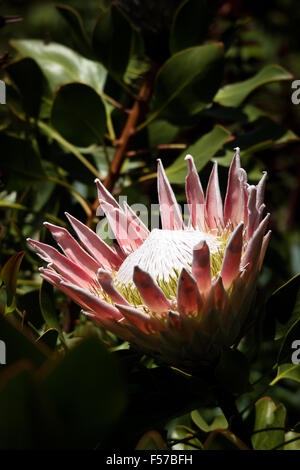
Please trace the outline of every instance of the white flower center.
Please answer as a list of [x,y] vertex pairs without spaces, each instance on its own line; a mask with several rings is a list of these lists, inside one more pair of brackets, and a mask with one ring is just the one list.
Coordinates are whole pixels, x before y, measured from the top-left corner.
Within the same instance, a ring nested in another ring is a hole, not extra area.
[[133,275],[134,267],[138,266],[143,270],[150,274],[155,280],[169,282],[171,277],[177,278],[183,267],[190,271],[192,262],[193,248],[201,241],[205,240],[209,247],[211,254],[216,253],[219,247],[222,243],[215,235],[194,230],[168,230],[154,229],[140,247],[134,252],[127,256],[116,275],[115,281],[119,284],[128,284],[133,282]]

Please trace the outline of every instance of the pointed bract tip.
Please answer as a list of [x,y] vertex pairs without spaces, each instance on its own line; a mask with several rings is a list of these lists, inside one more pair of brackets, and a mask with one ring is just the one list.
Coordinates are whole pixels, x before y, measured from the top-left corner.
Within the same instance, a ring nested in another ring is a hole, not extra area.
[[209,249],[206,240],[202,240],[196,244],[193,248],[193,251],[202,250],[204,248],[205,248]]
[[236,147],[233,149],[237,152],[240,152],[240,147]]
[[185,156],[185,160],[193,160],[193,156],[190,154],[188,154]]

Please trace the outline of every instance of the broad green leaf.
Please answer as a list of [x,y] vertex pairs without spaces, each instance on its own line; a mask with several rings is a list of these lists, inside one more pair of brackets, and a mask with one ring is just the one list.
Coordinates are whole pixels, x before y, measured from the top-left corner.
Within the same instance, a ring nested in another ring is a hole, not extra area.
[[17,278],[22,260],[24,256],[25,252],[21,251],[12,255],[4,265],[1,270],[1,275],[0,273],[1,278],[4,282],[6,288],[7,294],[7,304],[9,307],[12,303],[16,293]]
[[32,58],[24,58],[10,63],[5,69],[12,81],[15,83],[19,90],[23,108],[26,114],[36,118],[39,114],[44,81],[44,77],[37,63]]
[[198,172],[208,163],[218,150],[223,147],[224,144],[232,139],[230,132],[226,129],[219,125],[216,125],[210,132],[200,137],[196,143],[190,146],[183,152],[179,156],[172,165],[169,166],[166,170],[167,175],[170,182],[180,184],[184,183],[187,172],[187,166],[184,159],[187,154],[192,154]]
[[143,435],[139,441],[135,449],[136,450],[168,450],[168,448],[165,442],[160,434],[156,431],[149,431]]
[[66,438],[65,446],[75,448],[85,448],[94,449],[96,445],[100,443],[107,438],[120,414],[124,409],[126,399],[125,388],[120,376],[119,371],[112,357],[105,349],[101,342],[95,338],[87,338],[74,348],[58,363],[52,368],[43,380],[42,387],[51,402],[56,413],[63,421],[68,428],[69,434]]
[[158,119],[151,122],[147,128],[149,144],[150,147],[155,147],[162,144],[167,144],[173,141],[179,131],[179,127],[172,124],[165,120]]
[[223,71],[224,53],[222,46],[219,44],[208,44],[210,45],[197,46],[181,51],[175,54],[168,60],[164,64],[160,69],[156,77],[152,105],[152,109],[153,113],[149,116],[148,121],[152,120],[159,115],[175,123],[184,123],[186,118],[194,116],[202,110],[206,104],[211,102],[221,83]]
[[209,24],[209,15],[208,2],[205,0],[186,0],[181,3],[174,16],[170,34],[170,47],[172,54],[186,48],[201,44],[206,36]]
[[219,430],[220,428],[227,429],[228,427],[228,423],[224,415],[222,414],[218,414],[215,416],[210,424],[209,425],[198,410],[195,410],[191,412],[191,418],[198,428],[205,432],[209,432],[214,430],[218,428]]
[[272,386],[276,384],[279,381],[283,379],[287,379],[295,381],[299,383],[300,383],[300,364],[296,364],[296,365],[285,363],[287,364],[282,364],[278,367],[277,374],[277,375],[274,379],[270,384]]
[[131,26],[124,14],[114,4],[101,12],[93,33],[93,37],[92,41],[95,52],[99,59],[108,70],[121,77],[124,73],[127,67],[129,61],[130,49],[132,34]]
[[206,440],[203,445],[203,450],[250,450],[245,443],[232,433],[228,430],[213,430],[210,434]]
[[[252,443],[255,450],[270,450],[284,441],[284,433],[286,414],[285,407],[280,403],[277,407],[270,397],[263,397],[255,403],[255,422],[254,429],[255,433],[252,434]],[[270,429],[269,431],[268,428],[282,428],[276,430]]]
[[92,88],[86,85],[78,83],[70,83],[72,84],[63,85],[59,90],[53,104],[51,116],[52,125],[65,139],[75,145],[83,147],[88,147],[89,145],[102,143],[107,128],[106,123],[106,114],[105,107],[101,98]]
[[98,62],[86,59],[68,47],[52,42],[48,44],[40,40],[12,40],[10,44],[23,56],[30,57],[36,61],[47,79],[49,83],[52,93],[56,92],[57,87],[70,82],[79,82],[90,86],[100,94],[103,94],[103,90],[107,76],[107,70]]
[[220,89],[214,99],[214,101],[224,106],[238,106],[246,99],[249,94],[262,85],[276,81],[284,80],[288,80],[292,79],[292,75],[282,67],[278,65],[267,65],[254,76],[253,77],[242,82],[237,83],[228,85]]
[[1,168],[4,174],[4,181],[6,185],[6,190],[13,191],[26,188],[30,185],[41,181],[45,179],[45,174],[39,157],[33,148],[32,144],[29,141],[4,134],[0,134],[0,146],[2,154]]
[[[285,434],[285,442],[287,442],[287,444],[282,447],[282,450],[300,450],[300,434],[292,431],[290,431]],[[289,441],[294,441],[289,443],[288,444]]]

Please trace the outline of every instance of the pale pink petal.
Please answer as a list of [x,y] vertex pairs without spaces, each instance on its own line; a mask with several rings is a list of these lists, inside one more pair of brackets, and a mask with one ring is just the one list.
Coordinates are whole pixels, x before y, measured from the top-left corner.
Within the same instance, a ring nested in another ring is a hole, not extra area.
[[200,295],[195,279],[183,268],[180,274],[178,282],[177,293],[177,300],[178,310],[180,314],[186,315],[193,314],[191,315],[199,314],[203,305],[203,302]]
[[116,306],[124,317],[137,328],[144,333],[149,334],[154,334],[158,331],[165,329],[163,323],[156,319],[141,311],[134,308],[116,304]]
[[60,282],[63,280],[63,277],[54,270],[49,267],[50,266],[49,264],[47,268],[40,267],[39,270],[41,277],[51,284],[56,287],[59,287]]
[[99,268],[99,264],[84,250],[80,246],[66,229],[54,225],[46,222],[43,224],[48,228],[56,242],[64,252],[69,259],[80,266],[85,270],[89,272],[90,275],[94,277],[96,275]]
[[269,222],[270,214],[268,214],[262,221],[259,226],[254,233],[252,237],[249,241],[241,262],[241,266],[249,265],[248,271],[250,271],[257,266],[259,262],[259,258],[261,250],[263,238],[268,222]]
[[100,269],[99,268],[97,277],[100,284],[105,293],[107,293],[113,302],[123,305],[129,305],[128,303],[122,296],[115,287],[113,283],[113,279],[110,273],[107,272],[102,269]]
[[49,283],[63,292],[69,297],[73,299],[76,302],[80,304],[80,298],[71,290],[67,287],[62,285],[62,282],[67,282],[67,280],[60,275],[56,273],[57,272],[52,269],[46,268],[39,268],[40,274],[41,272],[41,277]]
[[148,273],[144,271],[137,266],[135,266],[133,276],[133,280],[137,288],[145,303],[150,309],[153,313],[161,314],[167,312],[171,307],[170,303],[166,297],[162,290]]
[[121,259],[122,261],[123,262],[127,257],[126,253],[123,250],[118,244],[118,243],[113,242],[111,246],[112,246],[112,248],[117,254]]
[[108,267],[113,269],[118,270],[122,263],[122,259],[103,241],[100,237],[89,228],[74,217],[67,213],[66,215],[73,228],[77,234],[78,237],[86,248],[95,259],[105,267]]
[[219,224],[223,225],[223,206],[220,192],[218,176],[218,168],[217,163],[215,163],[210,176],[206,193],[206,215],[209,227],[211,229],[217,228]]
[[191,224],[193,228],[203,230],[205,229],[205,200],[203,191],[201,183],[194,162],[192,155],[188,155],[184,158],[188,163],[188,174],[186,178],[186,194],[189,207]]
[[229,172],[227,190],[225,199],[224,210],[224,221],[225,225],[231,221],[235,227],[237,225],[243,220],[244,216],[243,191],[240,176],[241,178],[240,169],[240,150],[237,146],[236,152],[233,158],[230,168]]
[[137,249],[144,241],[141,237],[137,230],[136,224],[131,221],[121,210],[115,208],[106,202],[101,200],[101,205],[113,232],[119,244],[124,251],[124,252],[128,254]]
[[243,230],[244,224],[241,222],[236,228],[232,234],[230,239],[225,249],[225,253],[222,265],[221,274],[225,288],[227,289],[235,278],[240,269],[240,265],[242,249],[243,245]]
[[180,230],[184,229],[181,211],[178,205],[173,191],[168,180],[163,167],[161,160],[158,160],[158,193],[162,225],[162,228],[168,230]]
[[72,293],[71,297],[81,306],[91,311],[101,318],[102,316],[111,319],[118,320],[123,318],[118,309],[97,297],[93,294],[87,290],[81,288],[68,282],[62,282],[60,283],[60,287],[68,289]]
[[210,289],[211,285],[211,278],[210,257],[210,253],[209,248],[206,241],[202,241],[194,247],[193,251],[192,272],[197,284],[199,291],[205,293]]
[[135,224],[137,228],[137,231],[142,239],[144,240],[148,237],[150,232],[149,231],[142,221],[135,213],[129,205],[125,202],[124,203],[124,208],[125,214],[129,220]]
[[45,261],[49,263],[67,279],[72,282],[80,286],[88,288],[95,284],[95,280],[85,271],[79,266],[64,256],[51,246],[46,244],[29,239],[27,241],[35,250],[40,257]]
[[98,198],[101,205],[101,200],[103,200],[108,203],[112,205],[114,207],[118,209],[120,209],[120,207],[116,200],[115,199],[111,194],[105,187],[98,178],[97,180],[96,178],[95,182],[97,186]]

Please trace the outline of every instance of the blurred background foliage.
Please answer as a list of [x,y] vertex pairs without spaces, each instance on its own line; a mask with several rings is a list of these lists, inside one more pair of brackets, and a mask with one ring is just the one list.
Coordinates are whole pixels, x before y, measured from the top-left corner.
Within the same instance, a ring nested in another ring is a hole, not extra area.
[[[71,0],[62,2],[13,0],[0,2],[0,46],[1,78],[6,82],[7,104],[0,106],[1,185],[0,189],[1,239],[0,339],[7,343],[7,366],[0,366],[0,448],[185,449],[300,448],[300,366],[291,366],[291,341],[300,339],[299,318],[299,192],[300,188],[299,139],[300,107],[291,103],[292,80],[300,77],[299,27],[300,13],[296,0],[274,0],[271,5],[260,1],[152,0]],[[218,405],[216,392],[201,378],[191,377],[171,368],[165,369],[129,348],[127,344],[83,318],[78,307],[62,294],[43,284],[38,274],[39,259],[25,246],[27,237],[51,242],[42,224],[45,220],[67,227],[64,211],[68,211],[94,229],[98,221],[94,179],[98,176],[115,196],[126,196],[129,202],[156,203],[156,158],[161,158],[179,201],[184,203],[185,153],[192,153],[202,181],[206,184],[212,160],[219,162],[222,193],[235,146],[240,146],[242,163],[254,184],[265,170],[270,174],[265,199],[271,218],[272,237],[259,283],[257,298],[259,320],[240,346],[242,358],[221,357],[217,374],[219,383],[234,396],[246,431],[236,437]]]

